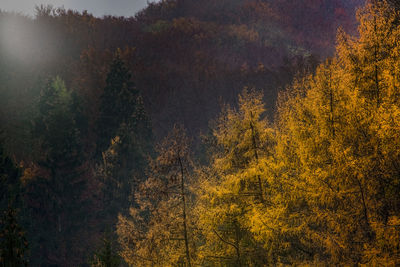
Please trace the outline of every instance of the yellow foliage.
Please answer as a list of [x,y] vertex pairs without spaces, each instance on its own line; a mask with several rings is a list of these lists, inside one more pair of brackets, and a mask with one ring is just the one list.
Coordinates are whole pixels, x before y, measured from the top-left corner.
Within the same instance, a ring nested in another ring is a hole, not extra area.
[[[359,36],[352,37],[339,30],[337,40],[337,51],[334,57],[321,64],[311,76],[297,77],[288,90],[280,94],[278,105],[278,116],[273,126],[266,119],[262,93],[245,88],[239,96],[237,107],[224,106],[213,126],[212,137],[216,141],[209,165],[195,169],[196,182],[190,184],[192,210],[190,219],[192,259],[199,266],[279,266],[288,265],[311,266],[396,266],[400,264],[400,34],[400,13],[385,1],[370,1],[358,12]],[[172,204],[179,203],[179,199],[171,197],[164,198],[160,191],[155,191],[159,193],[154,201],[145,201],[143,197],[136,199],[141,209],[131,211],[131,219],[120,217],[118,229],[125,259],[133,260],[129,264],[136,264],[139,256],[151,260],[158,266],[172,266],[184,258],[185,250],[181,243],[174,241],[174,235],[182,230],[181,206]],[[186,155],[187,149],[172,139],[160,147],[162,156],[152,168],[159,171],[158,164],[166,166],[176,157],[176,151],[162,147],[174,147]],[[167,183],[156,174],[142,185],[143,192],[153,193],[155,188],[164,188]],[[257,38],[244,28],[239,26],[231,30],[243,38]],[[142,229],[144,216],[139,216],[145,209],[151,216]]]

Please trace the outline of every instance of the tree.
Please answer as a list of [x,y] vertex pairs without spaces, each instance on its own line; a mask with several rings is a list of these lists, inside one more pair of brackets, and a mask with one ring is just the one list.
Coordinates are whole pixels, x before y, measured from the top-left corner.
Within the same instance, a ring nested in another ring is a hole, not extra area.
[[102,153],[102,163],[98,165],[97,171],[102,193],[102,211],[100,216],[103,221],[102,227],[107,228],[115,225],[119,214],[127,215],[130,206],[134,205],[134,193],[138,190],[139,184],[145,179],[145,171],[148,165],[148,159],[153,153],[151,145],[152,139],[152,133],[149,119],[144,109],[143,103],[140,96],[137,96],[135,109],[128,120],[121,123],[110,143],[109,148]]
[[[337,56],[333,59],[320,66],[315,74],[296,81],[280,107],[278,120],[276,156],[283,183],[291,196],[283,197],[281,232],[285,230],[290,246],[298,249],[292,262],[307,262],[311,264],[397,264],[398,242],[388,237],[398,234],[397,222],[398,216],[397,202],[398,166],[399,156],[392,148],[397,146],[398,136],[395,132],[397,127],[398,101],[398,88],[396,79],[397,49],[393,42],[399,37],[395,19],[399,15],[385,2],[370,2],[359,12],[360,30],[358,38],[345,35],[341,32],[338,37]],[[303,236],[301,244],[297,241],[299,236]]]
[[97,121],[97,131],[98,135],[97,146],[97,151],[99,155],[108,148],[111,139],[116,136],[117,131],[123,123],[129,124],[131,118],[138,107],[137,106],[143,103],[138,103],[139,92],[133,84],[131,75],[120,56],[120,50],[117,51],[111,65],[106,80],[106,85],[101,96],[101,102],[99,108],[99,117]]
[[193,194],[189,189],[193,164],[190,157],[188,140],[183,127],[175,126],[171,132],[160,144],[156,149],[158,156],[151,161],[148,179],[140,185],[139,190],[136,195],[136,206],[130,208],[130,217],[119,216],[117,231],[122,250],[122,255],[127,263],[137,265],[156,266],[160,265],[167,266],[179,264],[183,266],[192,266],[193,259],[195,254],[194,235],[192,226],[194,218],[190,215],[191,199]]
[[37,262],[56,263],[65,262],[71,253],[77,255],[83,250],[85,244],[80,244],[80,248],[76,247],[75,237],[86,228],[82,226],[88,217],[87,208],[87,198],[83,195],[86,189],[85,156],[82,150],[81,134],[77,126],[76,118],[80,116],[75,108],[74,94],[67,90],[63,81],[58,77],[49,81],[47,85],[43,90],[38,105],[39,112],[33,126],[33,134],[40,152],[31,177],[27,177],[27,198],[32,218],[35,218],[31,226],[35,231],[32,238],[37,245],[32,248],[32,254]]
[[208,177],[201,183],[199,197],[199,207],[200,225],[205,229],[210,229],[204,233],[206,239],[202,256],[210,261],[225,262],[230,265],[243,266],[254,264],[265,264],[266,258],[260,255],[265,253],[260,243],[257,242],[252,233],[251,219],[256,211],[265,207],[269,201],[269,186],[265,174],[267,159],[271,154],[274,141],[273,133],[265,116],[265,109],[262,99],[262,93],[245,88],[239,96],[238,111],[230,107],[225,107],[215,124],[213,134],[216,142],[216,146],[209,169],[203,177]]
[[143,180],[145,176],[145,172],[148,162],[147,157],[152,153],[150,145],[151,132],[149,127],[140,127],[129,124],[122,123],[117,132],[115,137],[111,139],[111,143],[108,149],[103,152],[103,161],[98,170],[102,185],[104,210],[112,222],[110,224],[117,219],[118,212],[125,214],[133,203],[133,194],[137,190],[138,186]]
[[110,66],[106,81],[106,85],[103,92],[99,109],[99,117],[97,123],[98,134],[97,151],[101,155],[102,161],[98,166],[97,171],[102,187],[103,197],[103,209],[102,218],[105,219],[106,228],[115,224],[119,213],[127,214],[128,208],[133,204],[133,195],[139,184],[144,178],[144,173],[148,163],[147,158],[151,152],[152,133],[150,120],[144,108],[144,104],[141,96],[131,80],[131,75],[121,57],[121,51],[117,49],[114,59]]

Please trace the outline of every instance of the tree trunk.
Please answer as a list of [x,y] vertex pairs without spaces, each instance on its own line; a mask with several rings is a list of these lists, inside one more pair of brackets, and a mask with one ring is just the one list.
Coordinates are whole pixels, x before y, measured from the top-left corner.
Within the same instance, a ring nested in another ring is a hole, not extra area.
[[188,234],[187,227],[186,208],[186,204],[184,182],[184,171],[182,161],[180,157],[178,157],[179,165],[180,163],[181,179],[181,193],[183,209],[183,220],[185,247],[188,266],[191,267],[190,253],[189,249]]

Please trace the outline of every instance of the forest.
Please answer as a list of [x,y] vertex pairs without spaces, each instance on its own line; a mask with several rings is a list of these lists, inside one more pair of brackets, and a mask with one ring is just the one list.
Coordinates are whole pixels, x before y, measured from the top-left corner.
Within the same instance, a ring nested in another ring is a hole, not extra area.
[[87,11],[80,12],[46,5],[36,6],[34,17],[0,10],[0,266],[82,267],[165,266],[185,267],[310,266],[400,266],[400,0],[162,0],[151,4],[131,17],[93,16]]

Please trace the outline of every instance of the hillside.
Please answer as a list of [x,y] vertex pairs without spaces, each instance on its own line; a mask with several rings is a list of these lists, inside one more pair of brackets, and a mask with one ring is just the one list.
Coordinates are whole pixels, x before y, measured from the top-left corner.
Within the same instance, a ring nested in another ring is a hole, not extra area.
[[[194,154],[201,159],[206,157],[200,142],[200,133],[209,134],[210,121],[216,118],[224,104],[238,106],[237,96],[245,87],[262,91],[268,118],[272,121],[275,115],[278,92],[290,84],[295,76],[313,72],[320,62],[333,55],[338,26],[348,33],[356,33],[355,9],[364,1],[328,0],[167,0],[152,4],[131,17],[95,17],[90,14],[44,6],[38,7],[34,18],[0,11],[0,129],[4,152],[18,165],[20,178],[14,186],[20,186],[22,199],[20,209],[26,211],[20,220],[27,230],[33,266],[77,266],[87,261],[105,231],[114,228],[119,213],[126,214],[133,202],[132,197],[148,173],[150,155],[154,156],[153,143],[162,139],[176,123],[184,124],[194,148]],[[8,192],[1,200],[2,209],[6,206]],[[6,189],[9,181],[2,180]]]
[[[165,1],[149,6],[131,18],[111,17],[96,18],[89,14],[45,7],[37,9],[37,16],[32,19],[13,14],[1,13],[1,41],[2,69],[3,115],[16,110],[25,110],[38,93],[33,84],[50,75],[59,75],[75,90],[84,95],[95,113],[97,98],[101,93],[110,59],[118,47],[125,51],[125,58],[134,76],[134,81],[144,96],[147,108],[151,115],[156,133],[162,134],[176,121],[184,122],[194,132],[203,129],[218,109],[220,97],[229,103],[244,86],[263,88],[266,93],[266,100],[271,112],[274,108],[277,91],[291,80],[298,63],[310,59],[310,55],[322,59],[333,52],[337,27],[341,25],[347,32],[355,32],[354,8],[362,1],[252,1],[193,1],[180,1]],[[204,115],[196,121],[192,118],[201,110]],[[13,123],[18,123],[22,118],[17,117]],[[3,116],[4,124],[11,123]]]

